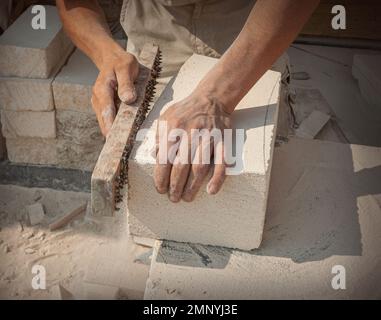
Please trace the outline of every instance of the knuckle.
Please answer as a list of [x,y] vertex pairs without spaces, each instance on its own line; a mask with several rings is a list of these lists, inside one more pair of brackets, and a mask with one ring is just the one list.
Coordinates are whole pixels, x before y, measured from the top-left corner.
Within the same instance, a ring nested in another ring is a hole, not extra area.
[[195,164],[197,165],[192,165],[194,166],[193,170],[194,170],[195,175],[205,175],[207,172],[209,168],[209,165],[205,164]]
[[163,194],[167,192],[168,190],[168,186],[164,177],[160,176],[156,176],[154,179],[154,184],[157,191],[161,194]]

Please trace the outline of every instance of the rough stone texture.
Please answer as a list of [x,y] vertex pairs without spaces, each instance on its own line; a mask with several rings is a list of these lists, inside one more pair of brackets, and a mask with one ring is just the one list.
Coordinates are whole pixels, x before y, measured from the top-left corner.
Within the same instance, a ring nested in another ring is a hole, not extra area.
[[352,72],[353,76],[358,80],[361,93],[364,99],[370,104],[375,107],[380,107],[381,103],[381,95],[380,91],[381,85],[381,54],[374,54],[372,55],[354,55],[353,61]]
[[218,60],[194,54],[182,67],[177,77],[168,85],[150,113],[142,127],[150,129],[142,142],[136,143],[130,157],[128,177],[129,182],[128,197],[129,231],[132,235],[153,238],[224,246],[249,250],[258,247],[261,243],[267,200],[278,111],[280,74],[272,71],[267,72],[241,101],[234,112],[233,123],[234,128],[244,129],[245,141],[241,151],[237,150],[237,175],[228,175],[222,189],[217,195],[211,196],[206,193],[205,181],[194,202],[175,204],[169,201],[168,196],[157,193],[153,184],[153,171],[156,160],[152,154],[155,143],[156,121],[161,111],[171,103],[186,97],[208,71]]
[[6,148],[6,144],[5,139],[2,134],[1,116],[1,112],[0,115],[0,160],[3,160],[6,156],[7,153]]
[[301,138],[305,138],[314,139],[316,135],[320,132],[327,122],[329,121],[330,117],[328,114],[321,112],[317,110],[314,110],[300,125],[296,131],[296,136],[300,137]]
[[[20,138],[20,134],[15,138],[15,134],[7,135],[7,148],[9,151],[9,161],[17,163],[25,163],[47,165],[90,171],[94,168],[96,162],[103,145],[104,139],[100,132],[96,117],[94,114],[64,110],[57,110],[54,122],[57,127],[57,132],[56,139],[42,138]],[[34,117],[40,114],[47,114],[55,112],[10,112],[32,115],[27,119],[30,125]],[[12,132],[19,133],[20,130],[16,130],[12,127]],[[38,134],[42,135],[42,130],[40,125]],[[2,130],[8,132],[8,126]],[[33,134],[29,130],[28,134]],[[26,130],[22,127],[23,132]],[[48,125],[44,122],[43,125]]]
[[104,143],[104,139],[100,131],[95,114],[92,114],[67,110],[56,110],[57,136],[58,140],[57,147],[57,152],[59,156],[57,160],[58,165],[63,167],[81,169],[89,171],[93,170]]
[[[156,245],[154,252],[145,294],[145,299],[347,299],[379,299],[381,295],[380,283],[381,279],[381,235],[379,231],[381,227],[381,149],[362,146],[293,138],[287,143],[275,148],[268,208],[263,242],[261,249],[247,252],[216,247],[170,242],[166,241],[160,246]],[[330,284],[334,276],[331,269],[336,265],[342,265],[346,271],[346,290],[334,290]]]
[[91,105],[92,87],[98,75],[98,70],[91,60],[83,53],[80,50],[76,49],[66,64],[58,74],[53,82],[53,90],[55,105],[56,109],[65,109],[81,111],[93,112]]
[[22,138],[7,138],[6,142],[8,158],[11,162],[16,163],[34,164],[45,165],[57,165],[57,140],[55,139]]
[[46,10],[46,29],[33,30],[31,23],[33,16],[30,6],[0,37],[0,76],[13,76],[27,78],[49,78],[54,68],[58,65],[62,65],[73,48],[73,45],[64,32],[62,26],[57,10],[55,6],[45,6]]
[[24,111],[17,111],[1,110],[2,131],[5,138],[33,137],[42,138],[56,138],[56,131],[55,112],[53,111],[44,112]]
[[11,77],[0,77],[0,108],[7,110],[20,111],[50,111],[54,109],[54,103],[51,85],[53,79],[27,79]]

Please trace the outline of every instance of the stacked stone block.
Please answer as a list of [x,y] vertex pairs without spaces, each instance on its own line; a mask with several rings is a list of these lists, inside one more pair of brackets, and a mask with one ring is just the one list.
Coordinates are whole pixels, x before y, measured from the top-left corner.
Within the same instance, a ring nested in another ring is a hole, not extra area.
[[8,158],[11,162],[18,163],[54,166],[91,171],[95,164],[104,141],[99,129],[95,115],[91,108],[91,89],[99,72],[90,59],[78,50],[73,51],[74,47],[64,32],[58,14],[57,9],[53,6],[45,6],[47,26],[46,30],[33,30],[31,23],[33,16],[32,7],[28,8],[19,18],[0,38],[0,101],[2,133],[6,140]]

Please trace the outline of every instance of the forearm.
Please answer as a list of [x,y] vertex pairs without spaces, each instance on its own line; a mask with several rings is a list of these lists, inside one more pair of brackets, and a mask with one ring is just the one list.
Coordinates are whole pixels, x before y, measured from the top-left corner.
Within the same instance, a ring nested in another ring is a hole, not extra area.
[[318,4],[320,0],[258,0],[251,12],[247,21],[241,32],[228,51],[224,54],[216,65],[200,83],[196,90],[208,96],[212,99],[218,99],[227,112],[232,112],[237,104],[250,89],[273,64],[293,41]]
[[107,57],[122,50],[118,43],[113,39],[109,29],[103,12],[96,0],[56,0],[56,2],[64,28],[67,33],[76,46],[82,50],[85,54],[89,56],[99,69],[107,58]]

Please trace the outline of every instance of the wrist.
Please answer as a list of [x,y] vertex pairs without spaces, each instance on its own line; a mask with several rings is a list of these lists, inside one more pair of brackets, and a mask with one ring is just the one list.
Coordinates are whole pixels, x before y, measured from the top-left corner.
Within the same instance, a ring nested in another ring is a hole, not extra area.
[[99,70],[106,68],[116,60],[120,57],[126,53],[126,52],[114,39],[110,39],[107,41],[105,41],[93,51],[90,55]]
[[235,70],[230,70],[231,66],[220,60],[204,77],[197,86],[195,90],[196,93],[217,101],[223,106],[224,111],[230,114],[232,113],[239,102],[247,92],[247,89],[242,82],[243,75]]
[[228,90],[226,85],[222,84],[220,80],[219,84],[215,81],[207,79],[201,81],[198,85],[194,91],[195,96],[200,96],[206,98],[211,101],[215,101],[221,108],[225,113],[231,114],[234,110],[236,105],[234,97],[231,91]]

